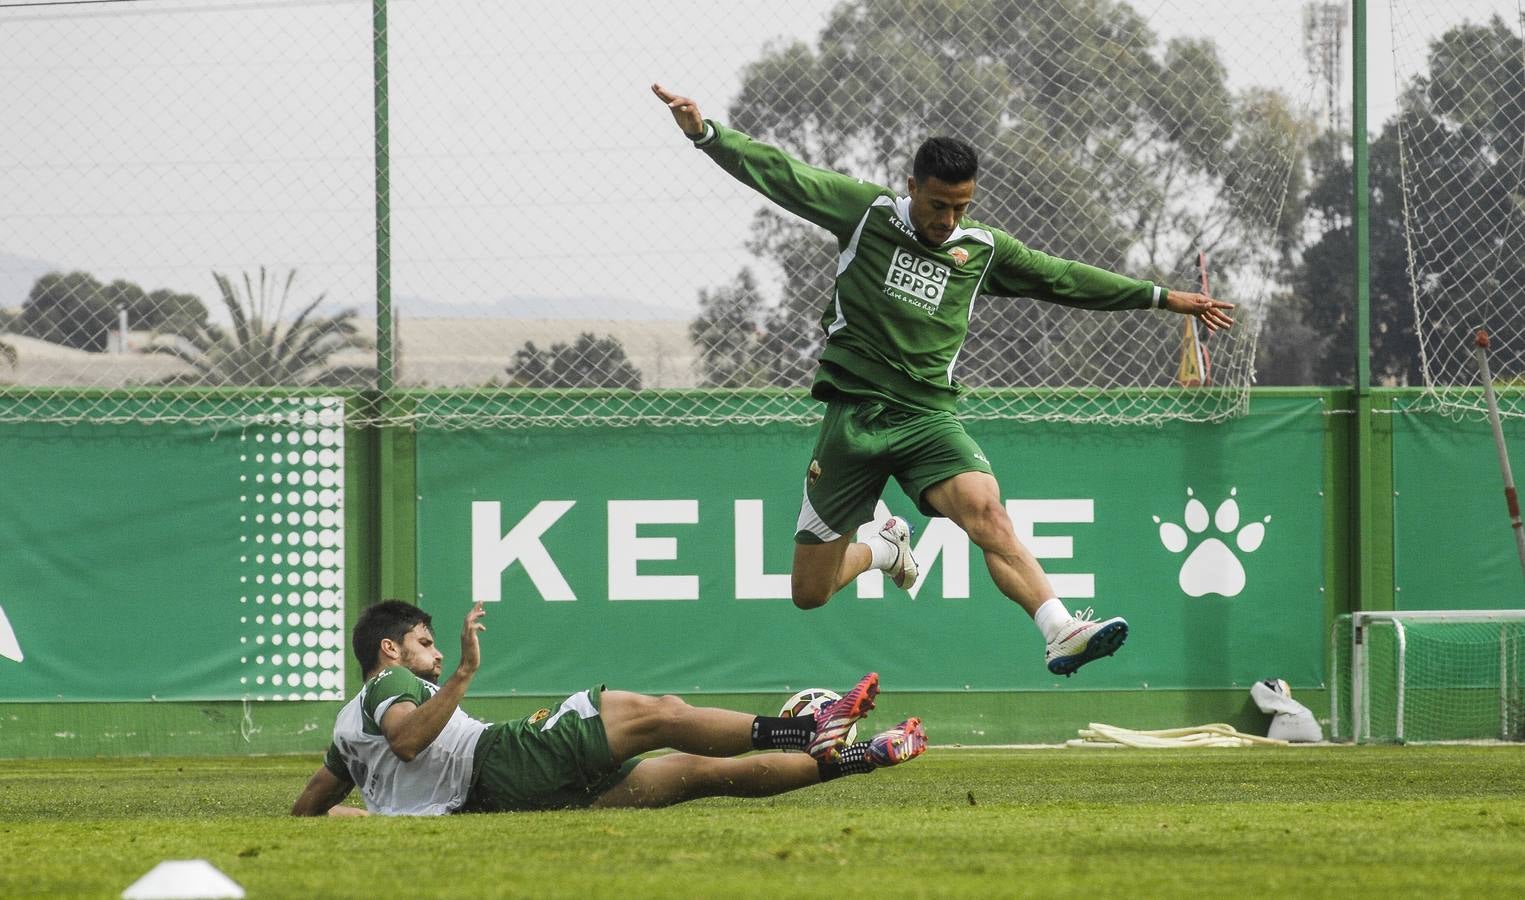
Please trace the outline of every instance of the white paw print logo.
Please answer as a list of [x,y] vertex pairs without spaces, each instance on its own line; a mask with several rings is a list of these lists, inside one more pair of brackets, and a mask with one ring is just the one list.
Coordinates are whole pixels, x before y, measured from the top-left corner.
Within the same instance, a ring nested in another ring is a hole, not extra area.
[[[1240,527],[1240,510],[1236,500],[1237,488],[1232,488],[1229,497],[1220,504],[1210,520],[1207,508],[1188,486],[1187,493],[1190,498],[1183,509],[1184,527],[1171,522],[1163,522],[1159,516],[1151,517],[1158,526],[1161,543],[1170,553],[1182,553],[1196,538],[1201,540],[1184,561],[1179,574],[1179,586],[1188,596],[1197,597],[1212,593],[1227,597],[1237,596],[1246,586],[1246,574],[1240,559],[1225,541],[1231,536],[1240,553],[1253,553],[1262,545],[1270,517]],[[1211,523],[1217,534],[1200,539]]]

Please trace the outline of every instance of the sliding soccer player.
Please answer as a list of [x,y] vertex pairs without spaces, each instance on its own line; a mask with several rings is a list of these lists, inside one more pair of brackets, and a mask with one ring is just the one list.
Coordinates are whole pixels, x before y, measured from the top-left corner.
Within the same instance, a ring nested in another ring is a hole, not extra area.
[[[489,725],[459,708],[480,665],[483,604],[475,603],[463,622],[460,659],[452,675],[441,684],[442,662],[428,613],[403,601],[389,600],[365,608],[354,627],[352,646],[367,682],[339,713],[328,752],[292,806],[292,815],[409,815],[615,807],[662,807],[706,796],[766,797],[907,762],[926,750],[926,734],[915,716],[865,742],[848,743],[854,725],[873,708],[878,675],[869,672],[846,694],[810,716],[766,717],[717,708],[692,707],[675,696],[654,697],[595,686],[525,718]],[[357,785],[366,801],[365,811],[339,804]],[[641,755],[666,747],[679,751],[649,758]]]

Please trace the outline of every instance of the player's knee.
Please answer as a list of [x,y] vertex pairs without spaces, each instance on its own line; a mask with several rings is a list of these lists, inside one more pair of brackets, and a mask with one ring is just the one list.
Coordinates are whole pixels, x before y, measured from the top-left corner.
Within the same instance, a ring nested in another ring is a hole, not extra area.
[[689,704],[680,697],[673,695],[664,695],[655,699],[652,705],[652,717],[657,727],[663,729],[680,726],[692,708]]
[[801,567],[797,559],[796,565],[791,577],[791,599],[796,607],[803,610],[813,609],[825,605],[832,593],[832,586],[807,567]]
[[997,500],[980,504],[966,518],[966,530],[971,540],[984,549],[994,549],[1016,538],[1010,517],[1003,506]]
[[830,597],[830,593],[824,589],[796,583],[792,586],[791,599],[795,606],[802,610],[808,610],[818,608],[826,604]]

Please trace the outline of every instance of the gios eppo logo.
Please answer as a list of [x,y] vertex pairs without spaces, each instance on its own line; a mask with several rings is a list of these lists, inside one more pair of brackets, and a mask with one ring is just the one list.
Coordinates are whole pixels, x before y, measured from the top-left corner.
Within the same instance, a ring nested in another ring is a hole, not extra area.
[[1174,554],[1180,554],[1192,548],[1183,561],[1179,575],[1180,588],[1190,597],[1200,597],[1211,593],[1231,598],[1240,594],[1246,585],[1246,573],[1240,556],[1254,553],[1262,545],[1271,516],[1240,526],[1240,509],[1237,500],[1237,488],[1231,488],[1229,497],[1224,499],[1210,517],[1206,506],[1195,496],[1192,487],[1187,487],[1188,498],[1182,514],[1183,525],[1163,520],[1158,515],[1151,517],[1159,527],[1159,538],[1165,549]]

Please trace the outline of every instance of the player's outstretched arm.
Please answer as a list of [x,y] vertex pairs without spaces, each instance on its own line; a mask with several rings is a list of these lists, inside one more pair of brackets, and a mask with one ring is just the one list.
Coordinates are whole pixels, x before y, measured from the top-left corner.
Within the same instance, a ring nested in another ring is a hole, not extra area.
[[404,761],[410,761],[429,746],[444,728],[464,697],[467,689],[480,664],[480,650],[478,634],[486,629],[479,620],[486,614],[480,601],[473,605],[465,620],[461,637],[461,659],[456,669],[435,694],[420,705],[404,700],[395,701],[386,711],[379,725],[393,752]]
[[[321,816],[332,812],[353,788],[353,784],[337,776],[324,765],[320,765],[308,782],[291,809],[292,816]],[[350,814],[366,814],[362,810],[351,810]]]
[[1179,314],[1195,316],[1209,332],[1231,328],[1235,321],[1226,312],[1234,308],[1234,304],[1213,298],[1203,294],[1170,290],[1164,299],[1163,308]]
[[658,98],[667,105],[676,123],[686,136],[695,141],[702,136],[705,130],[704,122],[697,103],[689,98],[675,95],[658,84],[652,84],[651,89]]
[[867,207],[890,192],[856,178],[806,164],[778,148],[704,119],[696,102],[691,98],[675,94],[659,84],[651,84],[651,91],[668,109],[680,130],[724,170],[790,213],[828,230],[841,239],[852,233]]

